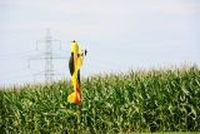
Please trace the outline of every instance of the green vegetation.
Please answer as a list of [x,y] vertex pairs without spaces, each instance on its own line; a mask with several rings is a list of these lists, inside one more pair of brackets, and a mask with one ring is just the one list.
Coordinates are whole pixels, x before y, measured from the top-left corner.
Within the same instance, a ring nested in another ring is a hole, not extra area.
[[69,82],[63,81],[49,85],[45,85],[25,86],[21,88],[17,88],[1,90],[0,95],[0,108],[0,133],[67,133],[122,133],[145,132],[195,132],[200,131],[200,69],[197,67],[190,67],[186,68],[165,70],[137,71],[135,72],[131,71],[126,74],[120,74],[89,77],[83,80],[82,85],[82,106],[77,106],[67,103],[67,97],[72,91],[72,87],[69,86]]

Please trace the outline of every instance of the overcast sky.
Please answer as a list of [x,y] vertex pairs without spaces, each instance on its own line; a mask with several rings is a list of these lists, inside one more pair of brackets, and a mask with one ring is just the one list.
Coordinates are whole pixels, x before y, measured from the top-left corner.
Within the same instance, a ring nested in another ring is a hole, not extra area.
[[[43,52],[43,44],[39,45],[40,51],[35,51],[35,42],[44,38],[47,28],[51,28],[51,33],[53,37],[62,41],[62,51],[59,51],[58,47],[54,46],[54,51],[57,55],[69,57],[69,44],[71,40],[77,40],[83,48],[87,48],[89,53],[82,71],[82,75],[85,76],[101,73],[118,72],[125,72],[131,69],[146,68],[176,65],[178,66],[185,63],[192,64],[196,64],[200,65],[200,1],[198,0],[108,0],[21,0],[0,0],[0,85],[16,84],[34,82],[33,74],[44,69],[44,62],[40,61],[35,61],[31,62],[31,68],[27,68],[28,64],[27,60],[29,56],[39,55]],[[69,78],[67,59],[54,62],[56,73],[64,74],[58,78]],[[41,81],[43,77],[36,77],[35,81]]]

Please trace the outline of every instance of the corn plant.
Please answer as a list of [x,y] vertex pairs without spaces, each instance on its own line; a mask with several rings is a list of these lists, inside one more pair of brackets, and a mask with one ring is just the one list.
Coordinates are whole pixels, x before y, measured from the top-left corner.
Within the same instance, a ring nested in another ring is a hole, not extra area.
[[182,132],[189,131],[200,131],[200,71],[198,67],[187,67],[189,68],[184,68],[152,70],[131,71],[127,73],[111,74],[102,75],[85,78],[82,83],[82,104],[79,106],[72,105],[67,103],[67,97],[73,90],[69,82],[63,81],[46,85],[37,85],[33,86],[29,85],[20,88],[16,87],[9,89],[0,90],[1,99],[0,120],[0,133],[93,133],[118,133],[141,132],[159,132],[178,131]]

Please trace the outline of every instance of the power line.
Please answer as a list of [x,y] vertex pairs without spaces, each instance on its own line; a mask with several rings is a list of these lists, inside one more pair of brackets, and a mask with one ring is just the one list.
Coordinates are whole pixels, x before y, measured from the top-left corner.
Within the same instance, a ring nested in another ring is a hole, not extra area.
[[15,56],[24,56],[29,54],[33,52],[33,50],[28,50],[26,51],[12,52],[2,53],[0,54],[0,58],[5,58]]

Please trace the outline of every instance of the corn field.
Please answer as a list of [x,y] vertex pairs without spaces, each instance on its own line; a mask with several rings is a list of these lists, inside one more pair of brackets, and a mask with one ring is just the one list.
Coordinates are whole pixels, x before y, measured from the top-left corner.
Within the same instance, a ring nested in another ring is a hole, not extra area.
[[82,104],[78,106],[67,103],[67,97],[73,90],[69,82],[63,81],[46,85],[27,85],[21,88],[17,87],[9,89],[4,89],[0,90],[1,109],[0,110],[0,133],[4,134],[11,133],[43,133],[71,133],[92,133],[120,133],[143,132],[195,132],[200,131],[200,69],[197,67],[186,67],[188,68],[165,69],[145,71],[146,70],[136,71],[131,71],[125,74],[121,73],[117,74],[102,75],[85,78],[81,83],[82,89]]

